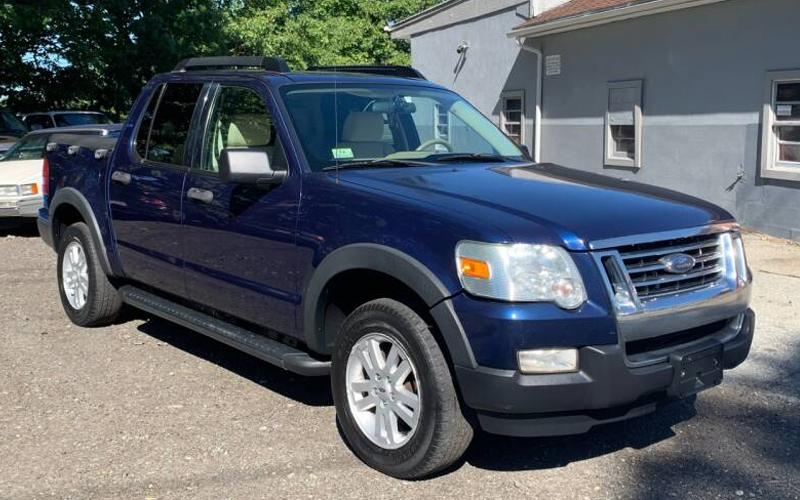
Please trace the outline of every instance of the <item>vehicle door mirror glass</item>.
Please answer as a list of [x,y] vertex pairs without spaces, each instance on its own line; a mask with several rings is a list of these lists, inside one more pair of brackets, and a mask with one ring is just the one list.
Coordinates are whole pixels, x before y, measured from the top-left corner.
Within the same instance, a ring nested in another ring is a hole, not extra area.
[[219,161],[219,174],[221,182],[230,183],[240,183],[269,185],[281,183],[287,175],[286,170],[275,170],[271,164],[268,153],[265,149],[257,148],[226,148],[221,153]]

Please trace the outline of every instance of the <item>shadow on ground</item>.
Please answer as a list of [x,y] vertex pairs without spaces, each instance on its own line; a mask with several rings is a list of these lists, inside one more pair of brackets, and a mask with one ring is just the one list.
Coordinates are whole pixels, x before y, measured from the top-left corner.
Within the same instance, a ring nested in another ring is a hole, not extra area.
[[794,348],[792,356],[779,360],[771,359],[777,377],[760,377],[747,373],[739,375],[728,385],[705,394],[698,403],[698,420],[678,437],[678,453],[645,453],[637,460],[632,479],[641,488],[630,498],[645,500],[670,497],[687,498],[766,498],[771,500],[800,498],[800,368],[800,349]]
[[[789,376],[775,383],[743,378],[734,386],[727,385],[703,394],[697,401],[693,398],[669,404],[656,413],[625,422],[596,427],[587,434],[575,436],[521,439],[490,435],[479,432],[461,462],[445,473],[461,467],[465,463],[483,469],[501,471],[546,470],[613,454],[625,449],[642,450],[635,457],[635,467],[630,479],[637,486],[630,498],[653,499],[676,495],[685,498],[706,498],[714,494],[729,496],[744,492],[776,498],[798,498],[800,494],[800,472],[794,478],[791,471],[800,471],[800,408],[790,409],[800,399],[800,376],[788,370]],[[313,406],[331,406],[332,402],[328,378],[310,378],[294,375],[218,342],[163,320],[133,312],[145,321],[138,329],[152,337],[219,366],[302,404]],[[742,454],[761,457],[755,464],[748,464],[738,459]],[[687,421],[692,423],[684,426],[681,435],[676,435],[672,427]],[[783,407],[770,402],[772,398],[789,402]],[[800,355],[793,358],[800,366]]]
[[21,222],[15,221],[8,221],[0,219],[0,238],[11,236],[31,238],[39,237],[37,226],[35,221],[27,221]]
[[[597,427],[584,436],[521,439],[490,435],[478,432],[464,459],[468,464],[490,470],[530,470],[563,467],[570,463],[609,454],[625,448],[641,449],[674,436],[670,427],[695,415],[693,399],[672,403],[655,414],[642,417],[632,421]],[[138,327],[140,331],[152,337],[221,367],[275,392],[309,406],[326,406],[333,405],[328,378],[310,378],[294,375],[207,337],[161,319],[132,310],[123,320],[140,318],[146,321]]]
[[303,377],[286,371],[203,335],[161,319],[153,317],[137,311],[128,311],[124,319],[133,319],[138,317],[146,321],[137,328],[142,332],[154,338],[221,367],[295,401],[310,406],[328,406],[333,404],[330,388],[330,379],[326,377]]

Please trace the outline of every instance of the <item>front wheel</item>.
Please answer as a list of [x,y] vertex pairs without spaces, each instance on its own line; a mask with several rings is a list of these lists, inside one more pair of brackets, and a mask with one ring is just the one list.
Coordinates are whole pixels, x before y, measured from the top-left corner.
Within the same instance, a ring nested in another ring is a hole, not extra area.
[[472,440],[473,430],[462,413],[451,374],[439,345],[422,318],[405,305],[391,299],[379,299],[358,307],[346,320],[337,338],[333,357],[332,388],[338,418],[344,435],[356,454],[371,467],[398,478],[415,479],[429,475],[447,467],[460,458]]
[[110,323],[117,317],[122,305],[121,299],[116,289],[111,283],[100,265],[98,251],[93,242],[88,227],[83,223],[78,223],[68,226],[59,243],[57,270],[60,296],[65,312],[75,325],[87,327]]

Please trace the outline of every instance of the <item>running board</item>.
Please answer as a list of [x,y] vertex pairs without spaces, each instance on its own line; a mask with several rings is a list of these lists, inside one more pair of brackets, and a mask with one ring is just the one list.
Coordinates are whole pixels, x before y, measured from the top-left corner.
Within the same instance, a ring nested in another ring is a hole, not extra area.
[[326,376],[330,374],[330,362],[315,359],[305,352],[264,336],[249,331],[132,286],[127,285],[120,288],[119,292],[124,302],[132,306],[205,335],[288,371],[307,376]]

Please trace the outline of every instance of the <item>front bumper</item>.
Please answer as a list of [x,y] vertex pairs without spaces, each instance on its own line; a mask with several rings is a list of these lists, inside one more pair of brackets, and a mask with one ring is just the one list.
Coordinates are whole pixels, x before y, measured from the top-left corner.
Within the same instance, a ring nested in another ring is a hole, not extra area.
[[40,196],[33,198],[9,198],[0,199],[0,218],[23,217],[28,218],[32,218],[37,216],[39,210],[43,205],[43,198]]
[[[654,411],[658,405],[670,399],[668,392],[673,385],[675,370],[669,360],[641,366],[632,366],[620,344],[583,347],[579,349],[580,371],[574,373],[546,375],[524,375],[514,370],[501,370],[482,367],[473,369],[455,366],[456,373],[465,403],[477,411],[480,424],[486,432],[516,436],[541,436],[585,433],[595,425],[628,419]],[[729,369],[739,365],[747,358],[753,338],[754,312],[749,310],[731,319],[725,328],[716,333],[676,347],[673,352],[715,343],[722,348],[722,368]]]

